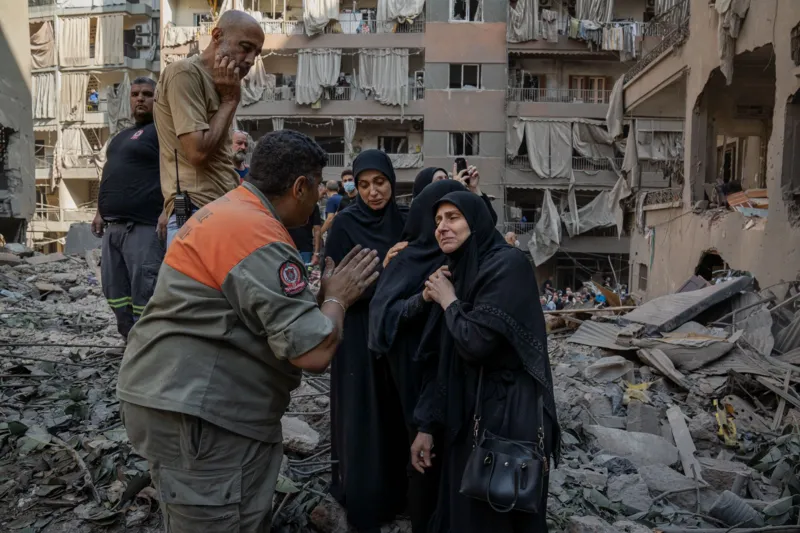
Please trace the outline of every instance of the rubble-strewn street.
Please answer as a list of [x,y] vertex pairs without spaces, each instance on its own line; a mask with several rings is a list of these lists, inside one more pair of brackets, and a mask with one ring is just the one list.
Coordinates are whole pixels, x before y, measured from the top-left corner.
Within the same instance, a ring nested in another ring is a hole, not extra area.
[[[714,285],[657,299],[635,308],[567,310],[551,315],[550,354],[563,437],[562,463],[550,475],[550,531],[585,533],[797,531],[800,523],[800,328],[800,292],[793,282],[758,291],[747,273],[733,273]],[[160,517],[146,462],[132,451],[119,418],[114,383],[123,348],[100,288],[96,250],[81,256],[33,255],[18,245],[10,245],[0,258],[0,530],[26,532],[159,531]],[[296,391],[283,423],[286,454],[274,506],[274,532],[347,531],[343,511],[326,496],[330,470],[329,387],[327,376],[308,376]],[[400,519],[384,532],[410,531],[410,523]],[[571,319],[552,322],[553,315]]]

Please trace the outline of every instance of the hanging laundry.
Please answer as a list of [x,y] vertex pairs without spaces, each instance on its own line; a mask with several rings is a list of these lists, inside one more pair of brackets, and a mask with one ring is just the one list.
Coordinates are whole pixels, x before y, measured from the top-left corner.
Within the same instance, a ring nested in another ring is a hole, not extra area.
[[558,14],[554,11],[543,9],[541,12],[541,34],[543,39],[551,43],[558,43],[558,29],[557,25]]
[[569,38],[574,39],[578,39],[579,37],[581,21],[579,19],[571,18],[570,17],[568,25],[568,34]]

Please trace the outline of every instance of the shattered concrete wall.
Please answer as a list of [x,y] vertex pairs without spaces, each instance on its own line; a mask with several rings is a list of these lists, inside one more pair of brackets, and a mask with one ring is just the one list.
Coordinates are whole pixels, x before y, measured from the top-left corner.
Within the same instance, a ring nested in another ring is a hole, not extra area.
[[0,92],[0,126],[11,129],[4,172],[5,179],[0,178],[0,231],[4,234],[15,231],[21,220],[30,220],[35,210],[35,181],[33,128],[31,90],[31,63],[27,0],[7,0],[3,4],[3,15],[0,19]]
[[[800,268],[800,228],[789,223],[789,210],[780,193],[784,150],[795,150],[793,146],[784,146],[786,106],[788,101],[800,88],[799,72],[791,57],[791,30],[800,20],[800,2],[777,0],[762,0],[752,5],[744,22],[734,51],[738,55],[769,44],[774,45],[774,61],[776,75],[775,104],[767,150],[766,179],[770,203],[768,219],[753,219],[756,225],[745,230],[748,219],[736,212],[725,213],[713,220],[709,214],[691,214],[696,181],[704,182],[704,165],[712,163],[706,155],[706,145],[692,132],[705,131],[702,114],[695,114],[695,106],[713,71],[720,66],[717,44],[717,13],[707,0],[691,0],[690,34],[687,42],[678,52],[681,62],[687,67],[685,108],[686,132],[685,175],[690,177],[684,185],[682,208],[646,212],[645,225],[655,227],[655,247],[637,231],[631,240],[631,287],[637,287],[638,264],[648,265],[647,291],[640,294],[648,299],[673,292],[692,275],[705,250],[715,249],[731,267],[752,272],[763,287],[784,280],[795,280]],[[656,65],[641,78],[665,75]],[[735,85],[737,73],[734,69],[733,80]]]

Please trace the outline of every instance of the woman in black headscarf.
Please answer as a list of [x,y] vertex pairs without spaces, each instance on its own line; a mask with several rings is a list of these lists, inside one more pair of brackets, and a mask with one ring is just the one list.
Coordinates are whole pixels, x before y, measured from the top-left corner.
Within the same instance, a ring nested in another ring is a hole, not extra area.
[[[407,433],[402,423],[403,415],[399,395],[394,386],[386,357],[376,357],[368,348],[369,306],[375,288],[362,294],[361,299],[346,310],[344,325],[345,335],[331,364],[331,434],[333,467],[331,493],[346,509],[349,522],[360,531],[378,531],[381,524],[391,521],[406,505]],[[326,254],[338,264],[354,246],[359,245],[376,250],[381,258],[400,240],[407,215],[395,202],[395,173],[389,157],[380,150],[365,150],[355,159],[353,167],[358,193],[356,200],[336,216],[326,242]]]
[[[412,416],[422,388],[422,368],[414,360],[431,305],[423,300],[422,293],[428,277],[443,265],[446,259],[435,238],[435,221],[430,215],[436,202],[450,192],[467,190],[464,186],[453,180],[441,180],[429,185],[413,200],[402,238],[408,245],[386,267],[378,283],[370,307],[369,348],[379,357],[387,357],[395,388],[399,392],[410,446],[419,429]],[[429,471],[423,475],[409,467],[408,507],[414,533],[424,533],[436,503],[438,476],[436,471]],[[428,428],[420,428],[424,431],[433,431]]]
[[[427,186],[438,181],[449,179],[447,171],[439,167],[427,167],[418,173],[415,179],[412,191],[412,200],[418,196]],[[480,175],[475,167],[472,166],[458,174],[456,181],[461,182],[468,179],[471,191],[476,193],[483,199],[487,206],[491,215],[493,224],[497,223],[498,217],[492,206],[490,198],[485,194],[481,192],[478,184],[480,179]]]
[[[473,424],[477,383],[481,366],[484,372],[480,428],[507,439],[538,442],[538,428],[544,428],[545,457],[558,457],[559,434],[546,341],[546,333],[533,268],[522,252],[508,245],[494,228],[484,202],[473,194],[454,192],[444,197],[434,207],[437,225],[436,238],[447,257],[448,274],[435,272],[426,284],[425,297],[437,303],[427,322],[418,356],[421,361],[435,362],[437,373],[434,384],[429,383],[417,407],[416,416],[425,425],[440,424],[443,435],[436,447],[444,450],[444,461],[437,508],[429,530],[434,533],[477,533],[546,532],[547,478],[543,479],[544,491],[540,513],[532,514],[516,511],[501,513],[494,511],[487,503],[461,495],[459,491],[464,469],[472,448]],[[425,465],[417,451],[429,452],[431,436],[421,432],[412,448],[412,461],[417,467]],[[540,404],[543,420],[539,420]]]

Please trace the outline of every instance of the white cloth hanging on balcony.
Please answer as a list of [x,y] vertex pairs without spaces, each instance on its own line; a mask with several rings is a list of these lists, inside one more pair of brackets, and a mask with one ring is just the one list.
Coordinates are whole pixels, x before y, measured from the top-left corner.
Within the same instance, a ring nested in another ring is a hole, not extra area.
[[87,105],[88,73],[67,73],[61,75],[60,100],[60,119],[63,121],[83,121]]
[[562,234],[561,219],[554,203],[549,189],[545,189],[543,202],[540,217],[535,226],[530,240],[528,244],[528,248],[532,255],[535,265],[539,266],[545,262],[557,252],[559,248]]
[[267,73],[261,56],[257,56],[253,66],[248,73],[242,80],[241,89],[241,106],[248,106],[260,100],[264,94],[265,90],[270,90],[270,92],[274,92],[276,81],[275,75]]
[[623,134],[623,124],[624,104],[623,100],[624,96],[624,76],[620,76],[615,83],[610,96],[610,104],[606,116],[606,124],[609,133],[613,139],[619,139]]
[[231,10],[235,10],[244,11],[244,4],[243,0],[223,0],[222,4],[219,9],[219,15],[221,15],[225,12]]
[[624,212],[622,208],[622,201],[632,194],[630,187],[624,177],[619,177],[611,191],[601,191],[589,204],[577,209],[574,187],[570,187],[568,204],[570,209],[562,213],[561,217],[571,238],[597,228],[616,226],[618,238],[622,236]]
[[340,0],[303,0],[303,20],[306,33],[309,36],[323,33],[325,29],[331,20],[337,20],[339,16]]
[[512,43],[520,43],[539,39],[539,18],[538,0],[517,0],[515,7],[511,7],[511,3],[509,1],[508,13],[507,36],[507,42]]
[[63,128],[61,135],[61,148],[60,152],[62,164],[64,168],[73,168],[87,166],[79,159],[94,156],[94,152],[82,128],[74,127]]
[[402,169],[421,168],[423,165],[423,154],[419,153],[393,154],[388,154],[391,161],[395,169]]
[[572,144],[571,124],[567,122],[539,121],[526,121],[525,126],[526,147],[531,168],[540,178],[567,178],[571,176]]
[[125,64],[123,44],[123,14],[112,15],[102,16],[97,18],[97,32],[95,42],[95,56],[94,61],[97,66]]
[[301,105],[315,104],[322,97],[324,88],[335,86],[340,72],[342,49],[299,49],[298,54],[298,62],[296,84],[296,102]]
[[613,145],[613,141],[609,133],[600,126],[577,122],[573,124],[573,148],[583,157],[596,160],[609,159],[613,160],[615,153]]
[[629,126],[629,131],[625,145],[625,154],[621,170],[628,176],[628,182],[631,187],[638,187],[640,182],[640,169],[638,153],[638,144],[636,140],[636,122],[634,119]]
[[34,119],[51,119],[56,118],[56,93],[55,74],[51,72],[50,73],[36,74],[32,76],[33,116]]
[[390,48],[386,49],[359,49],[359,59],[358,86],[363,90],[374,94],[377,101],[385,105],[398,105],[403,106],[408,105],[409,97],[409,50],[400,48]]
[[412,22],[418,18],[424,11],[425,0],[378,0],[376,16],[378,21],[377,28],[377,33],[391,33],[394,31],[395,23],[403,23]]
[[720,63],[720,69],[726,80],[726,84],[730,85],[732,82],[734,66],[735,44],[750,5],[750,0],[717,0],[715,6],[719,16],[718,23],[718,42]]
[[168,48],[180,46],[188,43],[193,42],[197,39],[198,27],[186,27],[176,26],[170,23],[165,27],[162,45],[162,47]]
[[356,121],[354,117],[348,117],[343,120],[344,132],[344,148],[345,166],[350,166],[353,153],[353,144],[356,128]]
[[128,0],[57,0],[56,4],[62,8],[79,8],[100,7],[125,4]]
[[83,66],[88,66],[91,62],[90,56],[89,35],[89,17],[62,17],[59,22],[58,37],[59,47],[60,65],[64,67]]
[[42,24],[39,30],[30,37],[30,43],[32,63],[32,69],[48,68],[55,65],[55,38],[53,30],[52,22],[47,21]]
[[107,111],[107,119],[110,135],[114,135],[121,130],[132,125],[130,101],[130,81],[127,69],[123,74],[123,78],[115,91],[113,84],[106,87]]
[[558,43],[558,12],[550,10],[543,9],[541,13],[541,19],[540,23],[541,33],[541,38],[550,43]]
[[580,20],[588,20],[594,22],[601,23],[610,22],[613,16],[614,6],[614,0],[577,0],[576,7],[576,18]]
[[284,129],[284,127],[285,119],[281,117],[273,117],[272,120],[273,131],[280,131]]
[[525,135],[525,122],[517,118],[513,119],[515,120],[507,122],[506,142],[507,152],[507,157],[510,159],[517,157]]

